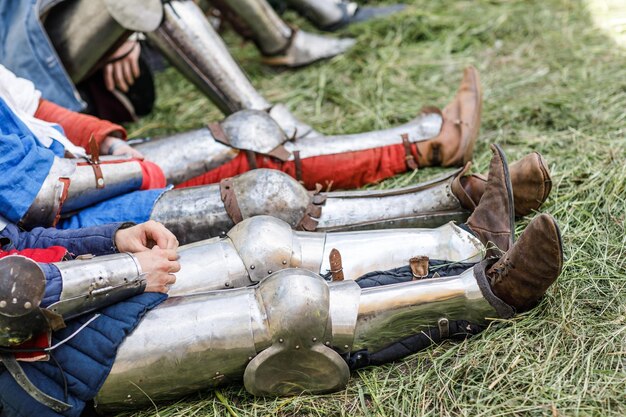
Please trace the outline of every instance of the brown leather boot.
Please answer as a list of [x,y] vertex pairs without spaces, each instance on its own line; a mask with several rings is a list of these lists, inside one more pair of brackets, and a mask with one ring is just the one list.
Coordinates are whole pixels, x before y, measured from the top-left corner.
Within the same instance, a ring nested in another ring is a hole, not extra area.
[[535,306],[551,284],[557,279],[561,272],[563,263],[563,257],[561,237],[556,221],[549,214],[541,214],[532,220],[519,239],[507,253],[487,270],[487,276],[490,281],[491,289],[496,296],[520,312],[526,311]]
[[[488,181],[480,201],[466,222],[467,226],[472,230],[487,248],[487,257],[498,256],[507,251],[513,243],[514,223],[514,209],[512,189],[506,158],[501,148],[497,145],[491,145],[493,156],[490,164]],[[456,188],[453,182],[452,191]]]
[[442,111],[443,123],[439,135],[432,139],[416,143],[418,154],[418,163],[419,167],[428,166],[460,166],[471,160],[474,146],[480,126],[482,103],[482,92],[478,72],[473,66],[464,69],[464,76],[457,94],[452,102]]
[[[548,166],[543,157],[536,151],[508,166],[513,189],[515,216],[523,217],[539,209],[546,200],[551,190],[552,184]],[[487,175],[477,174],[457,177],[459,184],[453,188],[455,195],[466,209],[471,210],[475,209],[484,193],[487,182]]]

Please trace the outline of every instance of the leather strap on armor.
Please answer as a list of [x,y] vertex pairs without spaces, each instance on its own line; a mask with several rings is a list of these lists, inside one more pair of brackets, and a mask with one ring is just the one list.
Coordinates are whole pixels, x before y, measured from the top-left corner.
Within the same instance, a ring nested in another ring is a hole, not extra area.
[[343,281],[344,279],[342,260],[340,252],[335,248],[333,248],[330,253],[329,257],[329,261],[331,269],[330,269],[332,281]]
[[408,134],[404,133],[401,136],[404,148],[406,154],[405,158],[408,169],[413,170],[418,169],[417,158],[413,155],[412,148],[412,143],[410,142]]
[[101,189],[105,187],[105,183],[100,165],[100,161],[99,148],[94,136],[92,134],[89,140],[89,144],[90,148],[91,156],[88,162],[91,166],[94,172],[96,179],[96,188]]
[[4,353],[0,353],[0,360],[19,386],[33,398],[40,403],[59,413],[66,411],[72,407],[71,405],[52,397],[38,389],[28,378],[23,369],[12,354]]
[[240,223],[243,219],[243,217],[237,201],[237,198],[234,191],[232,178],[227,178],[220,181],[220,190],[221,198],[224,204],[224,207],[231,220],[236,224]]
[[311,198],[303,216],[296,228],[296,230],[308,231],[312,231],[316,230],[318,224],[318,220],[321,215],[322,206],[323,206],[328,196],[320,194],[322,186],[317,183],[316,190],[309,192]]

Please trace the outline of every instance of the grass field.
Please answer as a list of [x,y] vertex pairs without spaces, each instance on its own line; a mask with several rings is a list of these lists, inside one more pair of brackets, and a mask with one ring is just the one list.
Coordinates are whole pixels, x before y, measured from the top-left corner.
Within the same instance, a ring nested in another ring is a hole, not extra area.
[[[475,170],[487,168],[489,143],[500,142],[511,162],[533,150],[541,152],[549,163],[554,182],[553,191],[543,210],[555,216],[562,229],[566,261],[560,278],[537,309],[508,321],[496,322],[484,333],[462,343],[445,343],[388,366],[367,369],[354,374],[346,390],[330,395],[273,399],[254,398],[238,385],[194,395],[174,404],[166,404],[127,416],[292,416],[502,416],[506,415],[587,416],[626,416],[626,45],[602,28],[601,22],[617,17],[613,11],[595,21],[590,14],[591,9],[583,0],[404,0],[412,6],[405,12],[390,19],[355,26],[341,33],[358,38],[358,46],[344,56],[297,71],[279,71],[263,67],[252,45],[242,45],[234,35],[226,38],[256,87],[271,101],[286,103],[299,117],[325,133],[355,132],[386,127],[409,120],[426,104],[444,106],[453,96],[465,65],[474,64],[480,71],[484,88],[483,127],[475,151]],[[133,135],[151,135],[193,128],[222,117],[217,109],[172,69],[159,76],[157,108],[153,115],[130,127]],[[379,185],[384,188],[416,182],[441,171],[426,169],[418,173],[399,176]],[[292,13],[285,19],[311,28]],[[528,218],[518,222],[518,234],[528,222]]]

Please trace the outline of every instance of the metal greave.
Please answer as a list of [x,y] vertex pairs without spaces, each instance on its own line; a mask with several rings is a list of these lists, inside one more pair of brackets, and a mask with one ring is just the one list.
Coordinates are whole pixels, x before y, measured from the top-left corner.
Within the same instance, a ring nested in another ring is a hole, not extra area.
[[356,7],[356,3],[345,3],[342,8],[342,1],[336,0],[287,0],[288,5],[297,10],[308,18],[320,27],[328,27],[339,22],[345,18],[346,13],[354,14]]
[[254,287],[225,291],[215,291],[188,297],[173,297],[148,313],[139,325],[120,347],[115,363],[96,400],[98,410],[107,411],[129,408],[169,399],[176,399],[190,393],[243,379],[247,390],[258,395],[276,395],[324,392],[342,389],[347,382],[347,367],[338,354],[364,349],[375,352],[386,346],[438,324],[442,319],[450,321],[465,320],[479,324],[486,323],[489,317],[498,317],[498,311],[488,302],[494,298],[483,294],[484,284],[478,281],[482,278],[472,268],[458,276],[430,279],[361,290],[356,283],[349,281],[327,284],[320,276],[300,270],[292,269],[278,272]]
[[158,29],[146,35],[171,62],[176,67],[220,108],[227,115],[242,109],[269,110],[272,105],[258,93],[228,51],[225,44],[210,24],[198,6],[192,0],[171,0],[164,5],[164,19]]
[[479,262],[482,258],[485,248],[474,236],[451,223],[435,229],[407,229],[328,233],[295,232],[284,222],[268,216],[258,216],[240,223],[223,238],[216,238],[179,247],[181,270],[177,275],[177,281],[171,288],[170,296],[184,296],[206,291],[234,288],[251,285],[262,280],[273,272],[290,268],[299,268],[319,274],[327,274],[330,269],[329,257],[331,250],[336,249],[342,254],[343,271],[345,280],[353,280],[373,270],[385,270],[409,264],[411,257],[421,256],[454,262]]
[[289,46],[293,31],[276,13],[266,0],[226,0],[226,2],[231,8],[246,24],[253,34],[254,41],[260,49],[264,55],[272,55],[280,52],[284,50]]

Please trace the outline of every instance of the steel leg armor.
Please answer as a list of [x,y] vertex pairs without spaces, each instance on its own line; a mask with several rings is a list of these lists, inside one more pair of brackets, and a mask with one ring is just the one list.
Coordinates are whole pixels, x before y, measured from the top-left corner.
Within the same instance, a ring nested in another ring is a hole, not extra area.
[[122,158],[116,156],[85,160],[61,158],[55,158],[49,173],[30,208],[21,220],[19,224],[26,228],[31,228],[35,226],[52,226],[56,224],[61,214],[71,212],[125,193],[139,189],[142,183],[143,175],[139,162],[131,160],[126,161]]
[[231,227],[245,219],[259,215],[272,215],[288,223],[290,227],[300,230],[321,231],[358,230],[393,227],[435,227],[450,221],[464,221],[469,214],[451,191],[452,184],[462,173],[458,171],[431,181],[404,188],[379,191],[375,190],[320,193],[308,192],[293,178],[277,170],[258,169],[224,181],[219,184],[166,191],[156,203],[149,218],[162,223],[175,234],[181,243],[189,243],[215,236],[223,236]]
[[96,399],[98,409],[104,411],[140,406],[155,401],[173,399],[192,392],[242,380],[247,390],[256,395],[288,395],[336,391],[345,387],[350,372],[341,354],[364,349],[372,352],[445,321],[466,320],[476,323],[486,323],[489,317],[509,317],[514,311],[492,294],[484,274],[484,268],[480,264],[458,276],[435,278],[362,290],[353,280],[327,284],[321,277],[301,269],[289,269],[274,274],[254,287],[228,291],[216,291],[189,297],[173,297],[148,313],[140,324],[121,346],[111,372]]
[[[403,264],[408,264],[410,259],[417,256],[425,256],[431,259],[442,259],[454,262],[477,262],[482,259],[485,249],[477,238],[452,223],[446,224],[435,229],[399,229],[351,232],[321,233],[292,231],[287,223],[269,216],[258,216],[243,221],[228,232],[225,237],[219,237],[183,246],[179,250],[181,270],[177,275],[177,282],[171,287],[170,296],[187,295],[205,291],[243,287],[257,283],[274,272],[288,268],[301,268],[326,276],[335,269],[331,265],[330,255],[333,250],[339,251],[343,259],[341,267],[344,279],[353,280],[370,271],[390,269]],[[210,274],[205,273],[210,264]]]
[[[267,155],[278,161],[300,164],[301,160],[306,158],[326,156],[406,144],[410,147],[414,144],[437,136],[441,129],[443,118],[436,112],[424,113],[407,123],[393,128],[354,134],[322,136],[291,140],[278,123],[264,111],[252,110],[241,110],[229,116],[219,123],[212,123],[206,128],[158,138],[134,141],[133,146],[149,160],[159,165],[170,183],[179,184],[219,167],[236,157],[240,151],[248,151],[252,153],[248,157],[251,166],[255,165],[254,154]],[[329,177],[327,181],[332,182],[335,178]]]
[[336,39],[311,33],[293,28],[288,25],[279,17],[266,0],[222,0],[215,3],[216,7],[225,12],[223,15],[228,17],[234,14],[236,22],[232,22],[234,27],[243,26],[244,36],[251,37],[264,56],[264,62],[271,65],[284,65],[293,67],[307,65],[318,60],[332,57],[342,53],[354,45],[355,41],[351,39]]

